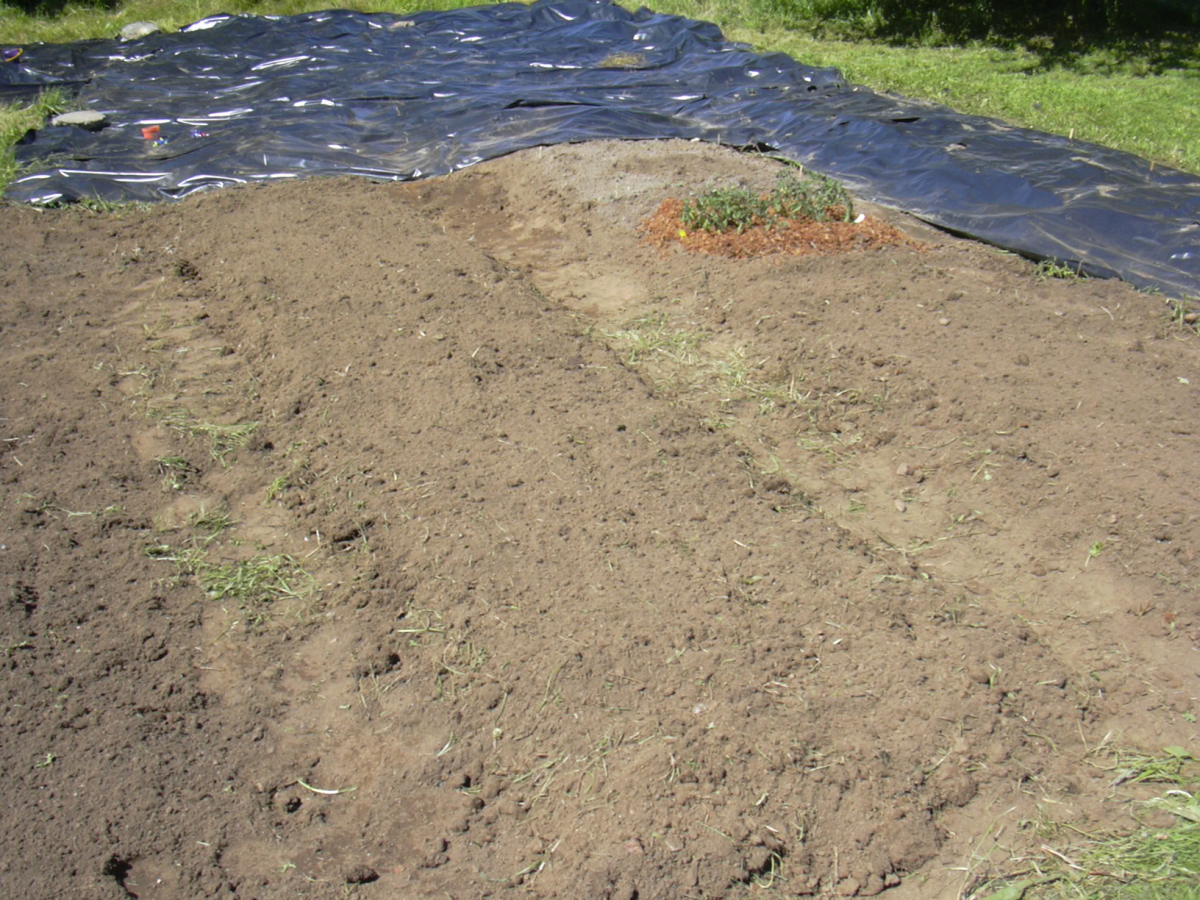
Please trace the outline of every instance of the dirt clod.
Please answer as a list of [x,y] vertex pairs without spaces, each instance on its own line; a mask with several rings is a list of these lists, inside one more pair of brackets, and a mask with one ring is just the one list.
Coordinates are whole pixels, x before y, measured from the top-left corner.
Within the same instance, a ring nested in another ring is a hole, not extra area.
[[367,884],[378,880],[379,874],[371,867],[363,864],[359,864],[348,869],[342,874],[342,879],[345,884],[356,885]]

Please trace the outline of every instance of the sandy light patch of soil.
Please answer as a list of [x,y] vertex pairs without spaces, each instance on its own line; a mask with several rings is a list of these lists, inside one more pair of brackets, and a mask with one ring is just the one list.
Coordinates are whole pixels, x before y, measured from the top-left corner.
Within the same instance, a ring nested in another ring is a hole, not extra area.
[[712,147],[667,142],[588,144],[530,151],[413,186],[330,179],[214,192],[171,206],[104,214],[0,208],[4,257],[0,573],[3,578],[5,829],[0,882],[7,897],[455,897],[720,898],[763,895],[953,899],[1032,852],[1061,822],[1086,830],[1129,827],[1128,802],[1155,786],[1112,786],[1115,748],[1197,747],[1198,339],[1171,323],[1161,300],[1114,282],[1038,280],[1032,264],[879,209],[866,210],[920,243],[822,256],[716,257],[645,245],[637,227],[665,201],[720,186],[769,187],[776,164]]

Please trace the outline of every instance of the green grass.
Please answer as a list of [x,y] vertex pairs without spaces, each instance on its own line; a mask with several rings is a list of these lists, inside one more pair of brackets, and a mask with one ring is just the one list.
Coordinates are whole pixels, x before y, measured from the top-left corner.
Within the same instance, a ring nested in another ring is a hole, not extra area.
[[1124,59],[1118,52],[1097,50],[1079,55],[1070,62],[1046,65],[1044,57],[1028,49],[982,46],[898,46],[884,42],[820,40],[809,35],[782,30],[732,27],[727,36],[766,49],[781,50],[810,65],[838,67],[847,79],[879,91],[887,91],[952,107],[960,112],[1002,119],[1011,124],[1054,133],[1131,152],[1152,161],[1200,174],[1200,58],[1190,59],[1156,74],[1149,73],[1147,54]]
[[240,561],[214,562],[207,550],[199,547],[179,548],[164,544],[154,544],[145,549],[146,555],[154,559],[174,563],[180,575],[192,577],[212,600],[235,605],[259,620],[267,618],[269,608],[281,600],[309,603],[317,588],[315,580],[296,558],[286,555],[259,555]]
[[0,190],[21,173],[11,148],[28,130],[40,128],[48,118],[67,109],[68,99],[65,93],[59,89],[51,89],[42,93],[34,103],[25,104],[0,105]]
[[651,313],[632,320],[622,328],[615,331],[603,333],[603,337],[612,341],[627,365],[636,366],[646,362],[667,360],[678,366],[691,366],[697,363],[697,349],[706,337],[704,333],[698,331],[671,327],[665,314]]
[[813,392],[805,389],[803,373],[777,372],[773,377],[763,370],[764,360],[752,360],[744,346],[721,349],[705,346],[713,335],[688,322],[675,324],[664,312],[651,312],[631,320],[618,329],[598,332],[628,366],[644,368],[656,391],[665,397],[699,404],[705,425],[715,430],[734,427],[739,419],[733,405],[747,402],[755,415],[769,417],[779,411],[791,413],[800,407],[814,403]]
[[659,0],[650,5],[657,11],[708,19],[721,25],[728,39],[749,43],[760,51],[782,51],[808,65],[837,67],[849,81],[871,88],[946,105],[961,112],[998,118],[1015,125],[1051,132],[1124,150],[1157,162],[1200,174],[1200,49],[1190,36],[1115,41],[1109,46],[1084,45],[1063,53],[1049,41],[1036,39],[954,43],[933,31],[920,40],[897,40],[873,11],[871,0]]
[[[219,424],[196,419],[188,410],[151,408],[150,415],[185,438],[206,442],[211,457],[226,466],[228,455],[237,449],[247,445],[258,427],[259,422],[249,422],[229,424]],[[182,468],[177,465],[166,466],[178,473]],[[160,458],[159,462],[160,470],[165,467]]]
[[172,31],[214,14],[289,15],[332,8],[401,14],[425,10],[453,9],[477,4],[460,0],[340,0],[336,3],[312,0],[178,0],[128,0],[109,10],[100,4],[68,3],[59,15],[30,14],[6,3],[0,3],[0,38],[7,46],[43,42],[57,43],[101,37],[115,37],[125,25],[140,21],[152,21],[165,31]]
[[202,506],[189,517],[189,524],[193,529],[202,532],[201,541],[206,546],[214,541],[225,531],[237,525],[226,505],[222,504],[212,510]]
[[199,471],[187,458],[177,455],[168,455],[155,458],[155,462],[165,490],[176,492],[182,490],[200,475]]
[[1022,868],[1020,875],[980,885],[967,896],[972,900],[1193,900],[1200,895],[1200,765],[1183,747],[1168,747],[1157,753],[1112,751],[1107,765],[1101,767],[1113,775],[1111,784],[1114,789],[1145,784],[1170,785],[1156,797],[1130,803],[1130,811],[1140,826],[1128,833],[1092,835],[1066,834],[1064,829],[1053,829],[1039,856],[1012,862]]

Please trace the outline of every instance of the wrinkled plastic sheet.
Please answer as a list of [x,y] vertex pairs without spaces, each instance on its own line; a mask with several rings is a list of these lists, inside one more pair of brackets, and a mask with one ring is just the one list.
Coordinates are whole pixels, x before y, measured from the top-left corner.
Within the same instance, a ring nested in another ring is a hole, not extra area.
[[36,205],[94,197],[112,201],[174,199],[220,185],[346,174],[398,181],[440,175],[527,147],[602,139],[695,139],[774,153],[841,180],[858,196],[917,215],[934,224],[1037,259],[1049,259],[1179,296],[1200,296],[1200,180],[1131,155],[849,85],[836,70],[808,67],[783,54],[761,54],[726,40],[714,24],[587,0],[540,0],[406,16],[330,11],[287,17],[214,16],[175,33],[135,40],[28,46],[16,61],[0,66],[0,93],[11,98],[56,85],[77,94],[83,107],[106,114],[109,126],[93,133],[76,127],[46,127],[18,146],[18,159],[36,169],[11,183],[6,197]]

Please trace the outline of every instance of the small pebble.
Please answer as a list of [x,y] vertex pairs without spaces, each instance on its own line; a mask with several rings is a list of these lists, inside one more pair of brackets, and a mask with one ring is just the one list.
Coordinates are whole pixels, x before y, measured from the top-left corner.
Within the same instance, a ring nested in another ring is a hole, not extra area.
[[905,503],[899,499],[894,500],[894,505],[897,511],[902,513],[906,511],[907,507]]
[[940,317],[938,321],[940,325],[945,326],[949,325],[951,320],[945,317]]

